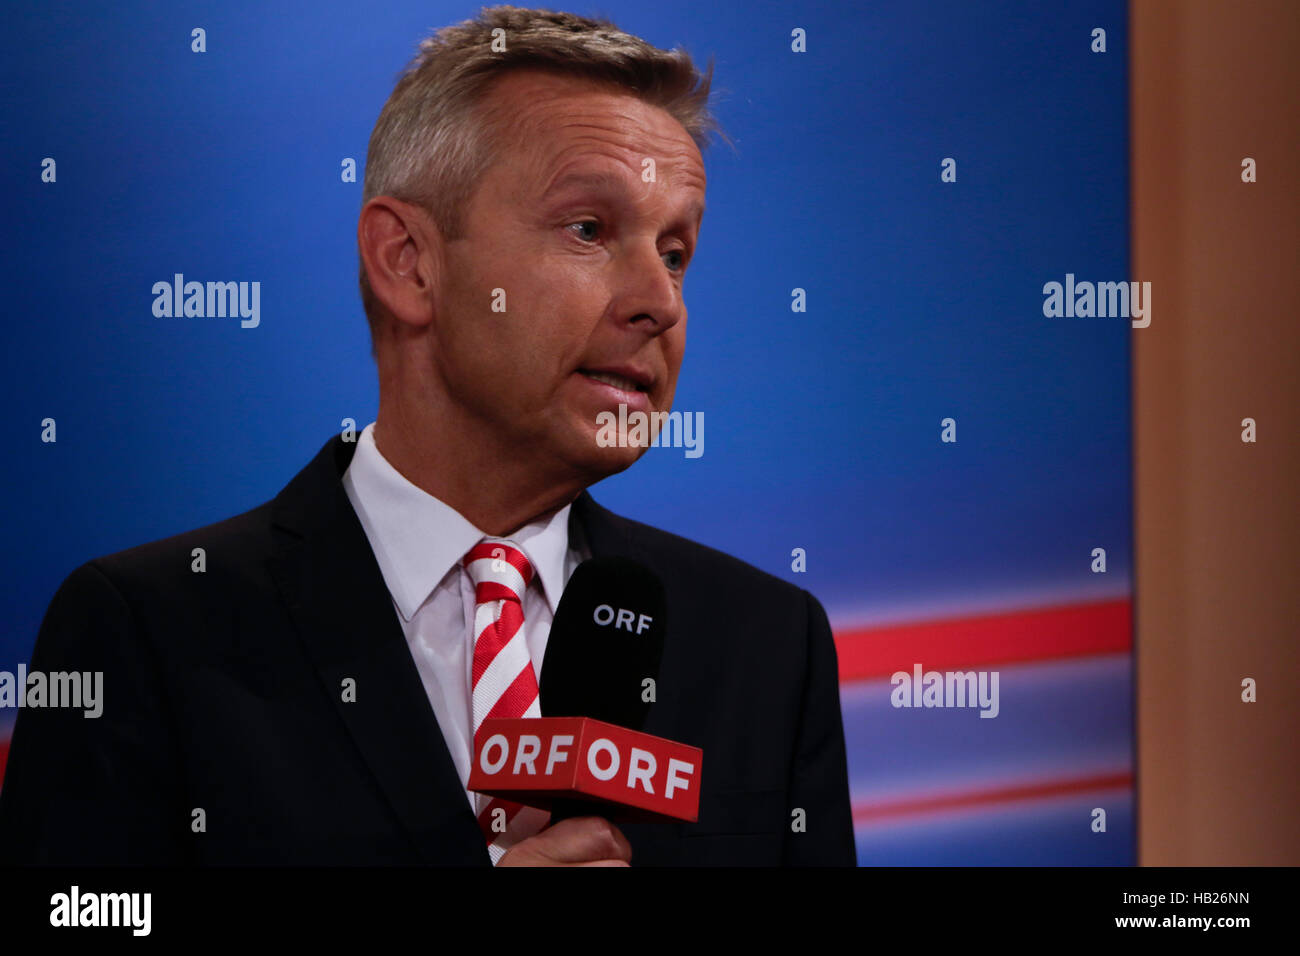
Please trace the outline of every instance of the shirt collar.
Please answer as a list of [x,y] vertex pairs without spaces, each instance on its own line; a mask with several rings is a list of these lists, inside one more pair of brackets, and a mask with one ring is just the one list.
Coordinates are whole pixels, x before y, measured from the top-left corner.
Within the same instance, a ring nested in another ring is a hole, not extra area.
[[[343,478],[344,488],[362,525],[389,590],[404,622],[409,622],[435,588],[485,534],[447,504],[410,482],[383,457],[374,441],[374,421],[358,435],[356,452]],[[566,558],[569,547],[568,521],[571,504],[503,536],[516,543],[532,565],[553,615],[565,583]]]

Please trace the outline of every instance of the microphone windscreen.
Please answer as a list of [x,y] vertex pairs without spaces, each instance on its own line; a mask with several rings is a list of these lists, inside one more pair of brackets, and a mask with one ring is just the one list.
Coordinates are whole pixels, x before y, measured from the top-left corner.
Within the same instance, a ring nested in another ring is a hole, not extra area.
[[662,582],[652,570],[626,557],[598,557],[584,562],[575,569],[562,595],[549,634],[539,682],[540,707],[545,717],[566,716],[586,717],[641,731],[656,689],[666,630],[666,597]]

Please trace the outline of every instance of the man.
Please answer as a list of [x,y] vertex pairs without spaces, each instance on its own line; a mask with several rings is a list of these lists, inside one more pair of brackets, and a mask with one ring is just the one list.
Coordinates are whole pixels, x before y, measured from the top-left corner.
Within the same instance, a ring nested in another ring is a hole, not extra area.
[[[560,14],[497,7],[426,42],[385,106],[371,139],[358,232],[362,290],[381,382],[378,418],[353,441],[333,438],[275,499],[234,519],[83,564],[60,587],[43,623],[30,669],[104,672],[103,717],[28,708],[19,715],[0,804],[0,850],[4,861],[78,863],[785,864],[852,864],[854,857],[834,648],[824,610],[811,595],[723,554],[604,511],[584,489],[632,465],[645,448],[597,441],[598,415],[618,408],[663,413],[671,408],[686,337],[683,276],[695,249],[704,208],[708,86],[683,54],[657,50],[606,23]],[[660,574],[668,596],[668,636],[646,731],[704,750],[699,823],[614,825],[589,816],[548,826],[545,813],[466,792],[473,732],[486,716],[533,716],[549,625],[568,575],[586,556],[628,555]]]

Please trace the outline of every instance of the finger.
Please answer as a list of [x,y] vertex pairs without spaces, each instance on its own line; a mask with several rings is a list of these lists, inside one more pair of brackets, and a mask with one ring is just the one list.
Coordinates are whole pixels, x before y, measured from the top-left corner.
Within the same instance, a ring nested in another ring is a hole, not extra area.
[[631,860],[631,846],[620,830],[607,820],[597,817],[581,817],[563,820],[537,835],[546,838],[548,855],[560,862],[586,862],[612,859]]
[[589,867],[630,867],[630,863],[626,860],[612,859],[567,864],[570,866]]

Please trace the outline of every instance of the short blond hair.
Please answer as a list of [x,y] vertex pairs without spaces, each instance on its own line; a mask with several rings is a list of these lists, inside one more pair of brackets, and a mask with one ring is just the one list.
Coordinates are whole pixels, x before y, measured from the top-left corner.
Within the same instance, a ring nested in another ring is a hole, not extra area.
[[[540,69],[616,86],[675,117],[703,152],[711,132],[726,137],[708,107],[713,68],[712,58],[705,73],[701,73],[683,49],[665,51],[623,31],[608,21],[552,11],[500,6],[482,9],[478,17],[440,30],[420,43],[417,54],[401,73],[376,122],[369,141],[361,206],[377,195],[387,195],[426,208],[443,235],[451,240],[462,235],[461,210],[503,143],[508,118],[477,108],[494,79],[519,67]],[[379,311],[362,261],[359,276],[362,302],[370,325],[373,355]],[[493,40],[503,38],[506,50],[494,51]]]

